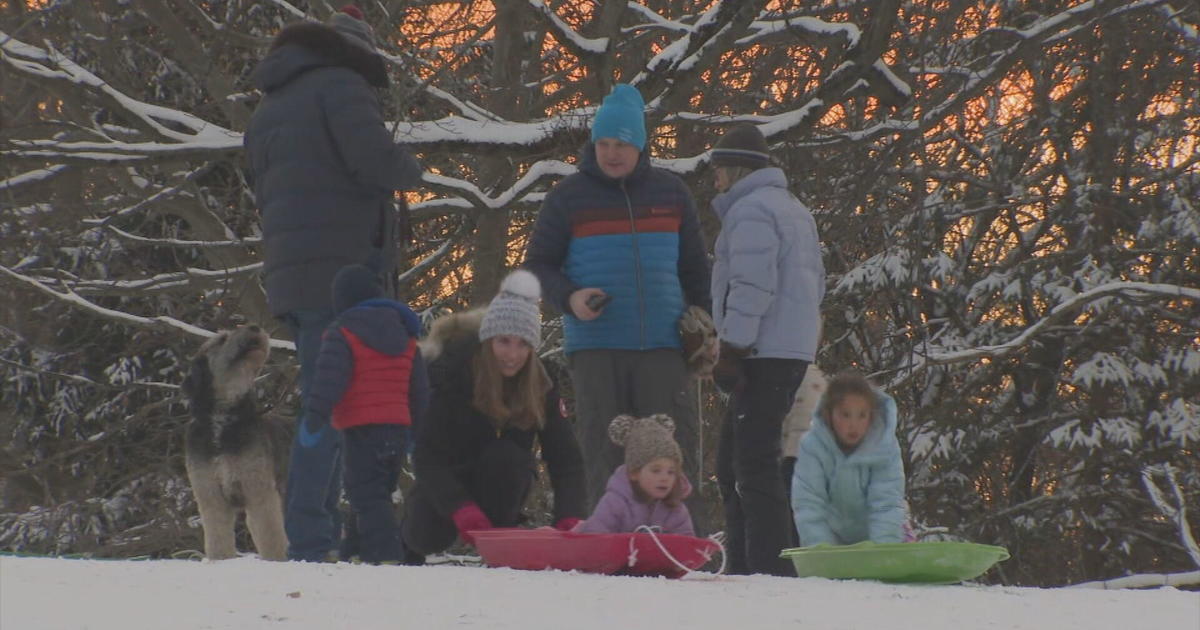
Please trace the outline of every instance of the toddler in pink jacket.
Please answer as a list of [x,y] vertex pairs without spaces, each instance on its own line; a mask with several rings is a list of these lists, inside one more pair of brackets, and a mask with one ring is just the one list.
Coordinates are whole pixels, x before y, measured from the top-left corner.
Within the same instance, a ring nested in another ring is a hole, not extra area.
[[591,516],[574,529],[580,533],[612,533],[633,532],[640,526],[649,526],[664,533],[694,536],[694,529],[688,508],[681,502],[691,493],[691,486],[682,473],[682,453],[673,437],[674,421],[665,414],[657,414],[644,418],[636,418],[626,415],[617,416],[609,425],[609,436],[617,444],[625,447],[625,464],[617,468],[608,481],[605,493]]

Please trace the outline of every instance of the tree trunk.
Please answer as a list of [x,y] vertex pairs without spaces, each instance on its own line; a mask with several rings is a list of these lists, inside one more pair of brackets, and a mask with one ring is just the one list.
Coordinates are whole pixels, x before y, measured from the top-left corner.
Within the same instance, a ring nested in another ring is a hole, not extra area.
[[[524,38],[524,33],[532,22],[529,3],[519,0],[507,0],[496,3],[497,15],[493,48],[490,98],[485,101],[492,112],[508,120],[527,120],[530,107],[527,92],[522,85],[522,65],[529,47]],[[509,245],[510,208],[487,208],[479,214],[475,229],[470,300],[471,305],[484,304],[496,294],[509,266]],[[492,197],[512,185],[518,175],[511,161],[503,155],[489,155],[482,158],[479,164],[479,187]]]

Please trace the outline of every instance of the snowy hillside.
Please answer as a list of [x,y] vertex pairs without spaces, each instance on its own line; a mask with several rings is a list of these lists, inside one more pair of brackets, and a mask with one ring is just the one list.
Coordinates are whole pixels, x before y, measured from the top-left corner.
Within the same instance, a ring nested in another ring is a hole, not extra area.
[[722,630],[790,628],[897,630],[1042,629],[1065,630],[1194,630],[1200,626],[1200,594],[1168,588],[1145,591],[1117,591],[966,586],[906,586],[758,576],[673,580],[457,567],[387,567],[269,563],[250,558],[214,563],[183,561],[95,561],[2,557],[0,561],[0,627],[5,630],[316,629],[416,629],[457,628],[577,630],[654,629]]

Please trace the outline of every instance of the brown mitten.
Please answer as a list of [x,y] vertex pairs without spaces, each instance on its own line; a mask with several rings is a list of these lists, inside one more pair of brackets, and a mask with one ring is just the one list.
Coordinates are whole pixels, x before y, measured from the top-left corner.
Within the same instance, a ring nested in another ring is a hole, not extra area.
[[701,379],[711,377],[714,365],[714,356],[717,345],[717,336],[712,318],[703,308],[692,305],[684,312],[678,323],[684,357],[690,373],[694,378]]

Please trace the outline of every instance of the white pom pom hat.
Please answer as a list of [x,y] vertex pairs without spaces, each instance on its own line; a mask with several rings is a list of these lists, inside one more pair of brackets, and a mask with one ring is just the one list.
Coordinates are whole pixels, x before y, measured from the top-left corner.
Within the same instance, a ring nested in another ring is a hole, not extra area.
[[516,270],[507,276],[501,285],[499,292],[489,305],[481,323],[479,338],[484,341],[498,335],[513,335],[521,338],[535,348],[540,345],[541,319],[539,303],[541,293],[539,281],[534,274],[526,270]]

